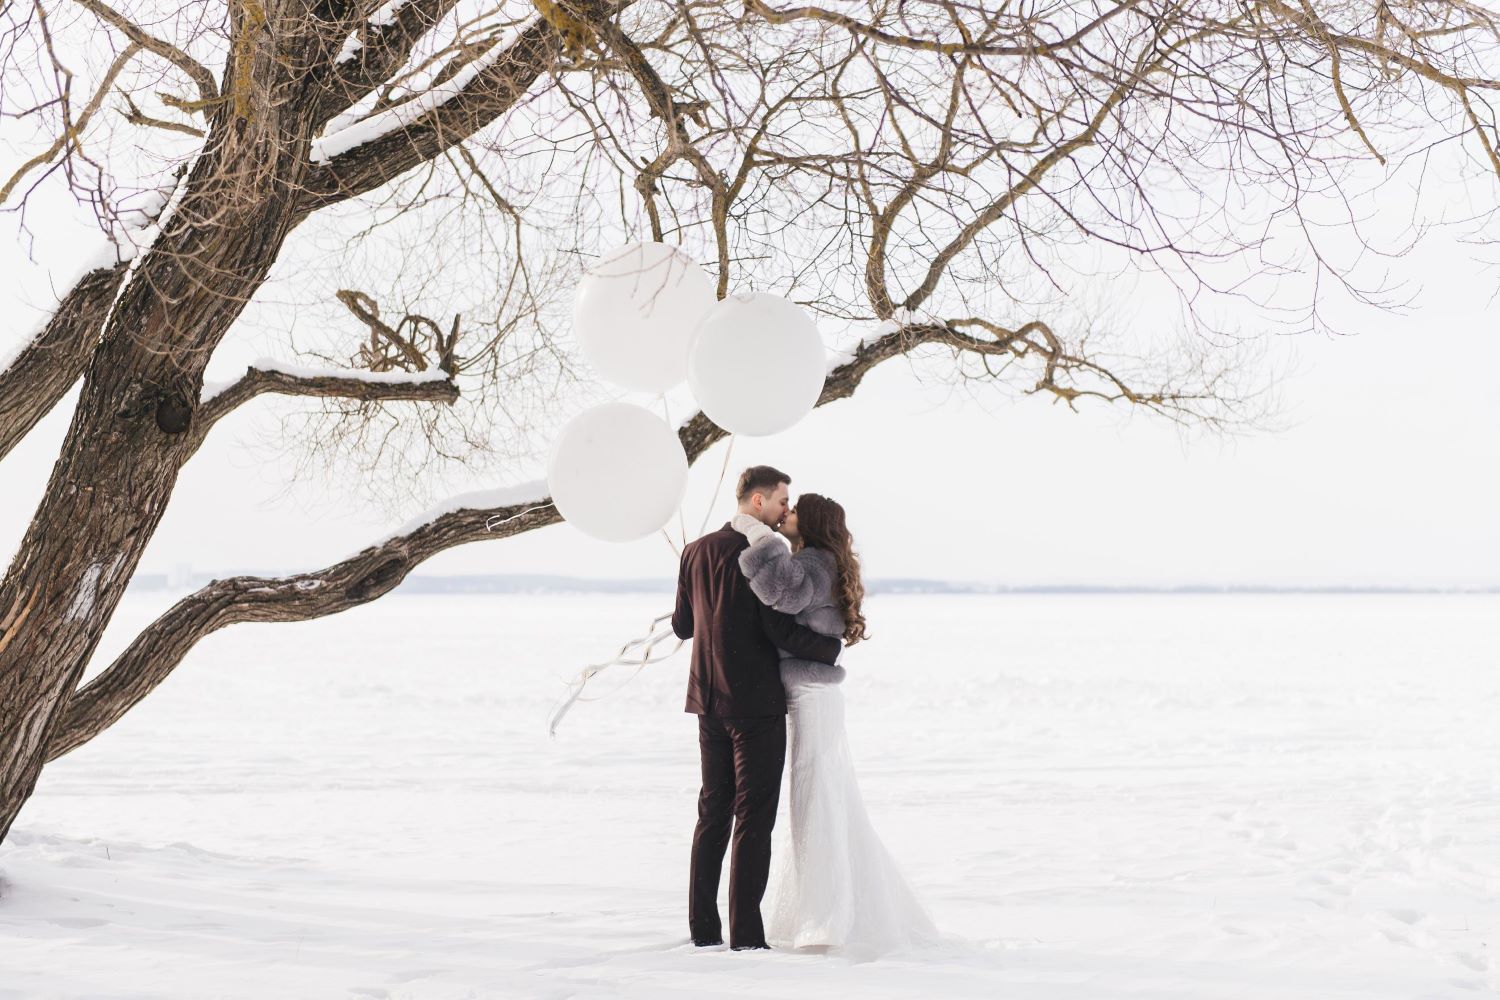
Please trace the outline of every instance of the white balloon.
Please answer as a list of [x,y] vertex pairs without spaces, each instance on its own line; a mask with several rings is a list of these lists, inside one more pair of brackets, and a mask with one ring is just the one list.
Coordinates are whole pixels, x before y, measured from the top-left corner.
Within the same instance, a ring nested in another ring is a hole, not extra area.
[[686,376],[686,354],[698,321],[716,302],[714,287],[701,269],[678,248],[660,243],[633,243],[606,254],[590,266],[575,291],[574,326],[584,356],[602,376],[626,388],[660,394],[681,383]]
[[677,434],[660,417],[638,406],[618,401],[593,407],[568,421],[553,444],[548,467],[548,485],[553,500],[564,518],[584,533],[604,541],[625,542],[641,538],[663,528],[680,506],[687,487],[688,463]]
[[812,411],[822,391],[827,371],[826,352],[812,316],[794,303],[777,295],[757,292],[735,294],[717,303],[703,318],[689,353],[688,378],[694,395],[707,416],[726,431],[747,436],[765,436],[787,430]]

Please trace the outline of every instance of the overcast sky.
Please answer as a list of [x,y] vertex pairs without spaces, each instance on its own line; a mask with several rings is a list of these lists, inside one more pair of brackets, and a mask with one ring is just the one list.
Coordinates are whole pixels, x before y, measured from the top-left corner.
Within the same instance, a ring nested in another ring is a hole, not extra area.
[[[1500,321],[1493,290],[1500,273],[1451,235],[1439,233],[1399,265],[1422,286],[1415,308],[1405,316],[1365,316],[1355,337],[1275,337],[1268,362],[1294,368],[1281,387],[1281,428],[1228,439],[1182,434],[1170,424],[1117,407],[1085,404],[1077,415],[1043,397],[1015,398],[996,390],[961,392],[922,383],[902,359],[870,375],[853,399],[824,408],[782,436],[734,441],[727,482],[708,514],[711,528],[732,513],[732,479],[747,463],[774,463],[794,476],[793,489],[823,492],[845,504],[868,574],[1011,583],[1218,583],[1436,585],[1500,585],[1500,397]],[[142,571],[302,571],[337,561],[396,525],[362,500],[359,482],[301,483],[287,493],[287,466],[261,446],[284,400],[264,396],[226,422],[185,472],[165,520],[144,558]],[[455,549],[424,564],[426,573],[544,573],[620,577],[672,576],[675,557],[660,536],[626,546],[594,542],[563,524],[519,539]],[[0,556],[12,552],[36,503],[66,426],[71,397],[0,468]],[[66,246],[52,243],[34,265],[9,245],[3,274],[7,315],[48,300],[47,282],[67,279]],[[691,536],[701,525],[724,460],[722,442],[694,468],[684,515]],[[29,331],[30,321],[0,329],[0,358]],[[509,483],[542,475],[535,467],[516,470]]]

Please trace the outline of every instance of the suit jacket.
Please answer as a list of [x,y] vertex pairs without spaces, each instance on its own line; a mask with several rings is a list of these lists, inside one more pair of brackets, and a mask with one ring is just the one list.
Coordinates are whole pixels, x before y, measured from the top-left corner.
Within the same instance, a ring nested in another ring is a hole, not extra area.
[[779,715],[786,713],[786,694],[780,676],[778,647],[801,659],[833,664],[842,648],[839,640],[799,625],[792,616],[768,607],[757,598],[739,565],[739,554],[748,547],[748,539],[727,525],[687,545],[682,555],[672,627],[678,638],[693,639],[686,707],[688,713],[735,718]]

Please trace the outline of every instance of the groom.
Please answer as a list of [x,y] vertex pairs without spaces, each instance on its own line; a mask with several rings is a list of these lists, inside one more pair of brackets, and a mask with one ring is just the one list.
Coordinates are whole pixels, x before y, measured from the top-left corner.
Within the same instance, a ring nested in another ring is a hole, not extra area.
[[[691,860],[689,918],[692,940],[697,947],[723,944],[717,897],[723,859],[733,831],[729,894],[730,944],[734,950],[767,948],[760,909],[769,874],[771,845],[786,751],[786,698],[779,671],[778,646],[803,659],[833,664],[842,652],[839,640],[799,626],[793,617],[762,605],[739,568],[738,556],[750,543],[728,523],[686,546],[682,555],[672,627],[679,639],[693,638],[686,712],[698,714],[702,780]],[[736,491],[739,511],[774,529],[787,517],[789,476],[769,466],[754,466],[742,473]]]

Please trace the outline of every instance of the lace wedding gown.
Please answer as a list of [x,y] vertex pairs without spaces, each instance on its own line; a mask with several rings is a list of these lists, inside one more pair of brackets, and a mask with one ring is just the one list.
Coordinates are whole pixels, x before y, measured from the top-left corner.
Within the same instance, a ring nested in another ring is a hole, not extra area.
[[[862,801],[846,735],[842,669],[790,658],[784,652],[781,668],[788,704],[788,765],[766,909],[767,939],[780,947],[832,949],[851,956],[868,957],[935,942],[939,934],[872,826]],[[741,565],[759,596],[777,609],[796,614],[799,622],[826,634],[843,635],[843,621],[831,593],[836,575],[831,554],[807,547],[793,556],[778,536],[760,540],[741,555]]]

